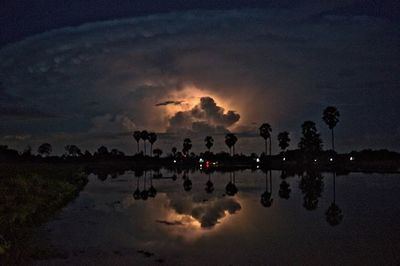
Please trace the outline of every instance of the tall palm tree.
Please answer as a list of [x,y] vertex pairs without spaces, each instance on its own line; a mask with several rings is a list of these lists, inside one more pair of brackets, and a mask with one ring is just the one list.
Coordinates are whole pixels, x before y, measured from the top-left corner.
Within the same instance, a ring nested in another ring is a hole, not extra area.
[[289,147],[290,140],[289,133],[286,131],[278,133],[278,137],[279,147],[281,148],[283,152]]
[[152,157],[153,153],[153,145],[157,140],[157,134],[153,132],[151,132],[150,134],[149,132],[148,139],[149,140],[151,147],[151,152],[150,154]]
[[141,139],[143,140],[144,144],[144,155],[146,155],[146,141],[147,141],[149,137],[149,133],[145,130],[141,131]]
[[183,144],[183,153],[187,155],[192,147],[192,143],[191,139],[187,138],[185,138]]
[[137,153],[139,153],[139,144],[141,137],[141,132],[139,131],[134,131],[133,136],[137,143]]
[[231,133],[227,133],[229,134],[226,134],[225,139],[225,143],[228,147],[230,150],[230,155],[232,155],[232,147],[233,149],[233,156],[235,153],[235,145],[238,139],[235,134]]
[[205,145],[207,148],[210,153],[211,146],[212,148],[214,141],[215,140],[211,137],[213,136],[206,136],[204,142],[205,140]]
[[328,126],[331,131],[332,145],[332,150],[335,151],[334,144],[334,128],[339,121],[340,114],[336,107],[332,106],[327,106],[323,112],[323,116],[322,118],[323,120]]
[[264,138],[265,142],[265,155],[267,155],[267,145],[268,147],[267,141],[269,138],[269,154],[271,157],[271,135],[272,129],[270,125],[271,124],[265,123],[260,126],[259,131],[260,136]]

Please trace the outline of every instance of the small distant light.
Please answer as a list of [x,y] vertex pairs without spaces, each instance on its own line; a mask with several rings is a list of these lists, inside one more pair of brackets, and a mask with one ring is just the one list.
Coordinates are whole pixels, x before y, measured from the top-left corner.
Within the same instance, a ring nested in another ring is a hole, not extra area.
[[256,158],[256,162],[259,163],[260,161],[260,159],[258,158]]
[[211,164],[215,165],[218,163],[214,162]]
[[355,158],[351,156],[350,159],[350,161],[353,161],[354,159]]
[[199,160],[199,163],[203,163],[204,161],[201,157]]
[[178,161],[174,160],[173,159],[173,163],[176,163]]
[[284,156],[282,160],[285,161],[286,161],[286,158]]
[[256,167],[258,170],[260,168],[258,164]]
[[317,159],[314,159],[314,162],[317,162]]
[[332,162],[333,160],[333,158],[328,159]]

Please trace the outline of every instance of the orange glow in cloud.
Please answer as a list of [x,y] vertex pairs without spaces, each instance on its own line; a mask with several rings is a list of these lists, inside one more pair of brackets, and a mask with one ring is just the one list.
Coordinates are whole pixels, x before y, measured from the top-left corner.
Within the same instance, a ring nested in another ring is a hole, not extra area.
[[[162,99],[162,101],[166,101],[170,100],[177,101],[182,101],[181,105],[168,105],[163,107],[166,113],[167,117],[171,117],[180,111],[188,111],[200,103],[200,98],[205,97],[209,97],[213,98],[218,106],[224,108],[225,112],[231,110],[235,111],[241,115],[241,117],[243,116],[242,109],[240,108],[233,102],[227,97],[223,98],[218,95],[207,89],[201,89],[194,86],[187,86],[181,90],[176,90],[170,93],[166,98]],[[240,120],[233,126],[233,127],[240,123]]]

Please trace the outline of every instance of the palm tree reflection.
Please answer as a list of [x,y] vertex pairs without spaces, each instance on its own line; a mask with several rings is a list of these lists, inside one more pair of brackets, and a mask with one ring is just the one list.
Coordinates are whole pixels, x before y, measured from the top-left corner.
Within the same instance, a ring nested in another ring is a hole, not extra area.
[[323,187],[322,175],[318,172],[314,171],[307,171],[305,175],[301,177],[300,185],[300,189],[301,189],[304,195],[304,200],[303,205],[305,209],[309,210],[313,210],[317,209],[318,205],[318,198],[322,196],[321,195]]
[[150,180],[150,187],[148,191],[148,196],[152,198],[156,198],[155,197],[157,193],[157,190],[156,189],[153,185],[153,177],[156,176],[158,177],[162,175],[159,172],[156,174],[151,175]]
[[333,201],[327,210],[325,214],[326,214],[326,220],[331,226],[335,226],[341,223],[343,216],[342,211],[336,203],[336,172],[333,172]]
[[144,173],[144,179],[143,190],[141,192],[141,197],[143,200],[147,200],[148,198],[148,192],[146,188],[146,176],[147,174],[145,170]]
[[225,188],[227,196],[234,196],[238,191],[238,190],[235,184],[236,180],[235,179],[235,172],[230,172],[230,180],[226,186]]
[[206,183],[205,191],[209,194],[211,194],[214,190],[214,185],[212,181],[211,180],[211,174],[209,171],[208,176],[208,181]]
[[136,200],[142,199],[141,198],[141,193],[139,189],[140,181],[140,179],[143,173],[142,171],[135,171],[135,177],[137,178],[137,182],[136,189],[133,194],[133,198]]
[[[267,207],[271,207],[273,202],[272,193],[272,172],[270,169],[267,173],[267,170],[265,173],[266,183],[266,187],[265,191],[261,194],[261,198],[260,202],[262,206]],[[269,176],[268,174],[269,172]]]
[[192,189],[192,182],[188,176],[186,171],[185,173],[184,171],[183,180],[184,178],[183,186],[184,190],[188,192],[189,191]]
[[[290,187],[289,183],[284,180],[283,180],[280,185],[279,194],[280,198],[287,199],[289,199],[291,190]],[[286,179],[287,175],[286,170],[282,170],[281,175],[281,179]]]

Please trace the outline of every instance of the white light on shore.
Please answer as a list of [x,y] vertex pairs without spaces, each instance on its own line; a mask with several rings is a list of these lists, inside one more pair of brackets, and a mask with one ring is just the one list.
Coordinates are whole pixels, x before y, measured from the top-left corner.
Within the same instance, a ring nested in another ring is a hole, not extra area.
[[331,163],[333,160],[333,158],[328,159],[330,160]]
[[260,159],[258,158],[256,158],[256,162],[259,163],[260,161]]
[[199,161],[199,163],[203,163],[204,162],[203,158],[200,158]]
[[314,162],[317,162],[317,159],[314,159]]
[[285,161],[286,161],[286,158],[284,156],[282,160]]
[[350,161],[353,161],[354,159],[355,158],[351,156],[350,159]]
[[173,162],[174,163],[178,162],[174,159]]

